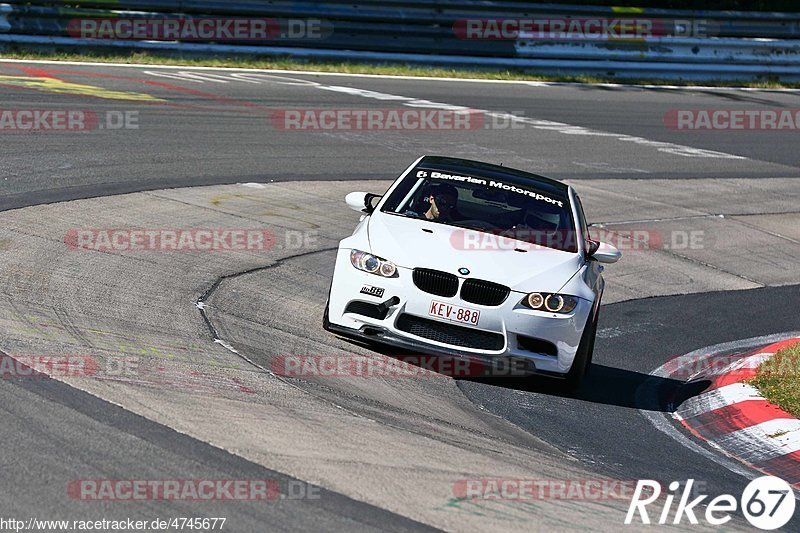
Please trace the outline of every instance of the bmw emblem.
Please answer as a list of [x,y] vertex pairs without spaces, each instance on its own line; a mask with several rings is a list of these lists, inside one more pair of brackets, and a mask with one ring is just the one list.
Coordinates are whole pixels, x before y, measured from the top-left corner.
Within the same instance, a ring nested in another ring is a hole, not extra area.
[[463,275],[467,275],[470,274],[470,270],[469,269],[465,267],[462,267],[458,269],[458,272]]

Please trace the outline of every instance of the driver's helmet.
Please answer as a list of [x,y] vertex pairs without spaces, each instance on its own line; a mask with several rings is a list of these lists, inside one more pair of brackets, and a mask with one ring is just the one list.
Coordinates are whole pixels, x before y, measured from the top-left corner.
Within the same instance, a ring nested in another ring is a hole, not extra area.
[[443,206],[448,207],[451,209],[455,208],[458,200],[458,190],[453,185],[447,184],[437,184],[429,187],[429,191],[423,196],[426,198],[433,196],[438,206]]

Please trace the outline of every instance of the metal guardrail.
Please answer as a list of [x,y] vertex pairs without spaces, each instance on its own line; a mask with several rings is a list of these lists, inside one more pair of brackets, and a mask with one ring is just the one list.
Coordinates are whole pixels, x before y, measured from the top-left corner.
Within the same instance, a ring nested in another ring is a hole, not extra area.
[[[789,81],[800,81],[800,73],[796,66],[748,65],[717,63],[686,64],[649,61],[630,61],[541,59],[509,57],[490,57],[357,51],[239,45],[235,46],[196,43],[136,42],[109,41],[101,44],[104,49],[122,51],[131,49],[178,53],[182,55],[237,54],[263,56],[289,56],[302,60],[358,61],[377,63],[397,63],[415,65],[433,65],[457,68],[479,68],[487,70],[509,69],[547,74],[572,74],[579,73],[626,78],[649,78],[694,80],[699,81],[712,79],[725,80],[757,79],[767,77]],[[58,48],[75,47],[99,47],[97,41],[55,37],[0,34],[0,44],[33,45]]]
[[800,75],[800,40],[767,40],[720,38],[709,39],[699,38],[649,38],[639,42],[613,43],[560,42],[527,40],[523,39],[516,41],[516,56],[524,58],[559,59],[582,59],[591,60],[673,62],[701,66],[709,64],[750,65],[789,65],[797,67]]
[[715,26],[717,37],[791,38],[800,36],[800,13],[688,10],[675,10],[652,8],[624,8],[604,6],[551,4],[473,0],[360,0],[356,1],[338,0],[326,0],[310,3],[287,0],[272,0],[268,2],[249,0],[228,1],[220,0],[100,0],[79,1],[71,0],[32,1],[20,0],[6,0],[6,3],[21,6],[32,5],[61,5],[70,10],[77,4],[82,8],[110,9],[110,3],[116,10],[192,14],[285,17],[314,17],[363,22],[384,22],[392,20],[409,24],[436,25],[448,28],[458,19],[474,17],[544,17],[548,16],[575,17],[583,16],[604,17],[636,16],[657,19],[704,20]]
[[[8,0],[0,6],[0,41],[6,45],[46,45],[54,47],[88,47],[165,50],[184,53],[236,53],[318,59],[373,61],[485,68],[516,69],[541,72],[586,73],[625,77],[649,77],[695,79],[776,77],[786,81],[800,81],[800,13],[721,12],[625,8],[472,0],[363,0],[359,1],[329,0],[314,3],[274,0],[269,2],[202,0],[140,0],[26,1]],[[238,43],[224,40],[184,42],[119,41],[76,38],[69,30],[70,21],[84,18],[135,19],[226,17],[265,17],[283,23],[291,19],[319,19],[333,28],[324,38],[303,36],[291,39],[278,37]],[[454,32],[454,24],[465,19],[508,18],[563,19],[572,17],[627,18],[651,19],[665,24],[702,22],[713,30],[712,37],[649,37],[644,39],[555,41],[551,39],[533,39],[520,35],[516,40],[462,39]]]

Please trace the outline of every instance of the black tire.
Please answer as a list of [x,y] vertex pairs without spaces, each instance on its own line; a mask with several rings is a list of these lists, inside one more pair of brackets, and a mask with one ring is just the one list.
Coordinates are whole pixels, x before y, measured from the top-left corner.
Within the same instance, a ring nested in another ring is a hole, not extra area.
[[328,296],[326,302],[325,308],[323,313],[323,317],[322,326],[325,331],[330,331],[329,308],[330,297],[332,289],[333,279],[329,286]]
[[565,392],[573,392],[577,391],[581,384],[591,365],[596,334],[599,312],[599,310],[591,317],[586,321],[591,321],[585,328],[574,360],[571,369],[566,375],[562,385]]
[[330,331],[329,309],[329,302],[326,301],[326,305],[324,310],[322,324],[323,330]]

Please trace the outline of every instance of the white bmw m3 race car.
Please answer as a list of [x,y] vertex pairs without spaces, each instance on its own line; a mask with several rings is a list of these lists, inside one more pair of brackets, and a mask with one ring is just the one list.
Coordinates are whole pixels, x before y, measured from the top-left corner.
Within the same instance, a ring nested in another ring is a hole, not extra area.
[[323,325],[326,330],[347,337],[394,346],[414,353],[476,360],[495,368],[501,360],[524,364],[523,372],[563,378],[566,388],[577,388],[591,361],[601,297],[604,289],[601,263],[614,263],[622,256],[615,247],[591,240],[580,199],[572,186],[541,176],[496,165],[449,157],[423,156],[405,170],[384,195],[355,192],[346,196],[348,206],[364,213],[353,234],[340,242]]

